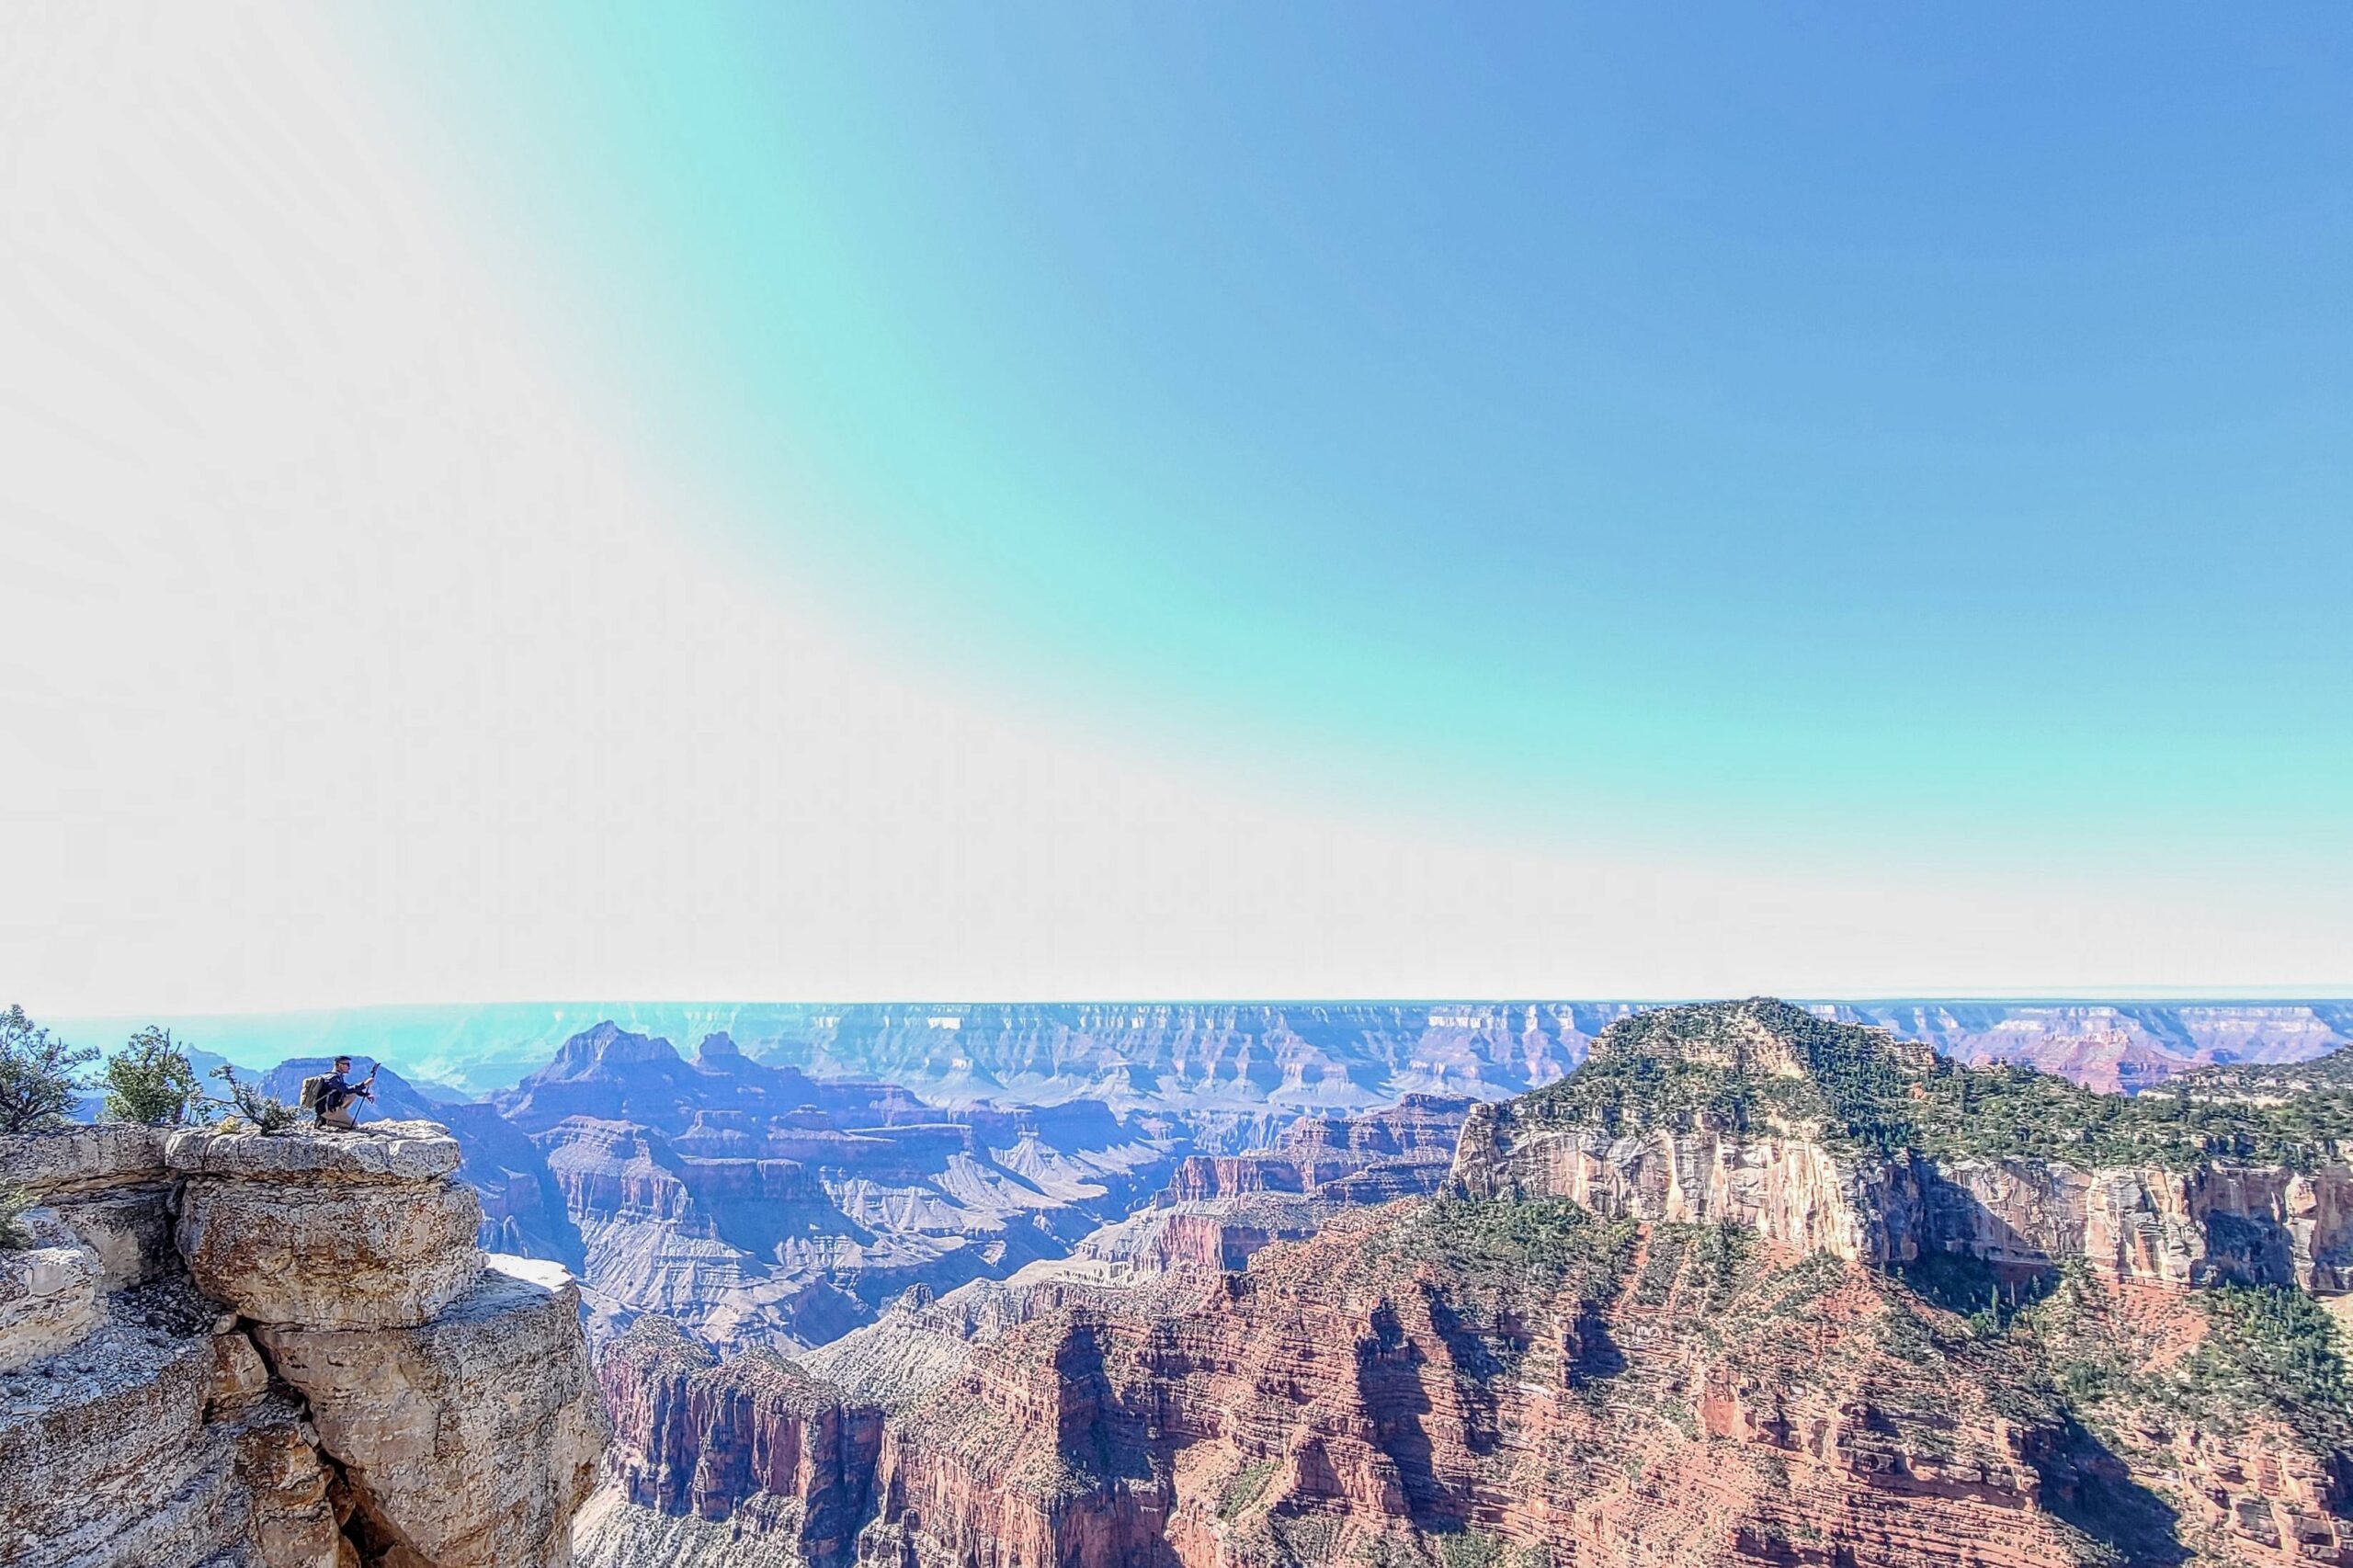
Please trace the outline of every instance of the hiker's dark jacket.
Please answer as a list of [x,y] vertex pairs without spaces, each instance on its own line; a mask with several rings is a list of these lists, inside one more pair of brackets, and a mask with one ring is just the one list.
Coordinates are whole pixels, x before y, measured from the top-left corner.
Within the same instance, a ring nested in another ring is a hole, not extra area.
[[326,1077],[319,1087],[316,1101],[317,1108],[322,1111],[332,1111],[341,1108],[359,1096],[342,1073],[335,1073]]

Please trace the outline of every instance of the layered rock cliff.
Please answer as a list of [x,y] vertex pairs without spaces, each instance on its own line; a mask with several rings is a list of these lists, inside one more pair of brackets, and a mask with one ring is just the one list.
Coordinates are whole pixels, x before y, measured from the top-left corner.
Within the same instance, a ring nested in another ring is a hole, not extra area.
[[1353,1115],[1305,1117],[1287,1130],[1273,1149],[1221,1155],[1192,1154],[1180,1161],[1156,1202],[1165,1205],[1199,1202],[1259,1193],[1305,1194],[1326,1184],[1377,1166],[1392,1168],[1400,1197],[1423,1182],[1423,1173],[1401,1168],[1447,1165],[1474,1100],[1415,1094],[1392,1107]]
[[939,1291],[1067,1254],[1079,1238],[1144,1202],[1169,1170],[1181,1132],[1116,1115],[1095,1100],[1040,1108],[971,1106],[946,1112],[887,1084],[816,1079],[749,1061],[722,1035],[706,1039],[691,1062],[664,1041],[603,1025],[572,1038],[551,1065],[501,1098],[498,1111],[531,1141],[578,1248],[597,1336],[618,1332],[640,1312],[666,1314],[713,1346],[801,1347],[824,1343],[871,1319],[889,1300],[915,1284]]
[[[472,1191],[455,1178],[459,1148],[438,1125],[387,1122],[362,1133],[279,1133],[101,1127],[0,1140],[0,1167],[46,1202],[30,1216],[36,1247],[0,1254],[0,1561],[30,1568],[555,1568],[570,1561],[569,1519],[589,1490],[604,1438],[572,1280],[561,1267],[481,1254]],[[8,1313],[13,1280],[40,1312]]]
[[2078,1259],[2107,1278],[2181,1288],[2229,1281],[2340,1291],[2353,1284],[2353,1113],[2334,1093],[2306,1095],[2290,1112],[2277,1097],[2223,1092],[2234,1079],[2185,1079],[2183,1093],[2132,1100],[2098,1094],[2023,1068],[1973,1072],[1875,1030],[1834,1022],[1761,998],[1644,1016],[1605,1031],[1587,1067],[1560,1086],[1472,1109],[1461,1140],[1449,1186],[1464,1196],[1560,1196],[1608,1215],[1681,1222],[1733,1221],[1791,1246],[1894,1267],[1937,1254],[1962,1254],[2020,1271]]
[[[1667,1012],[1605,1041],[1586,1080],[1472,1116],[1445,1196],[1323,1212],[1317,1234],[1129,1277],[1014,1280],[898,1309],[791,1369],[731,1370],[655,1338],[638,1360],[607,1360],[608,1394],[624,1406],[615,1460],[630,1489],[603,1501],[585,1551],[594,1568],[633,1568],[711,1546],[677,1522],[738,1530],[745,1562],[840,1560],[839,1528],[805,1551],[789,1519],[810,1471],[790,1466],[785,1491],[744,1490],[737,1451],[806,1452],[813,1411],[848,1431],[865,1411],[881,1420],[856,1555],[876,1568],[1290,1564],[1789,1563],[1997,1568],[2070,1562],[2353,1563],[2353,1393],[2342,1334],[2320,1299],[2337,1290],[2336,1107],[2306,1097],[2213,1096],[2136,1111],[2024,1074],[1963,1074],[1870,1032],[1756,1003]],[[1218,1201],[1235,1207],[1302,1201],[1263,1192]]]

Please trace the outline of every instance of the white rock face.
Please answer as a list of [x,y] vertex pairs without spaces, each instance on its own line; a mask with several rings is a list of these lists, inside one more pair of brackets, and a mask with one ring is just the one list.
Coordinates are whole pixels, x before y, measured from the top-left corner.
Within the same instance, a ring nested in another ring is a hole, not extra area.
[[1597,1211],[1659,1221],[1736,1221],[1791,1246],[1891,1267],[1937,1250],[1966,1253],[1997,1265],[2038,1269],[2072,1258],[2115,1280],[2188,1290],[2233,1281],[2295,1285],[2324,1295],[2353,1289],[2353,1169],[2341,1147],[2313,1171],[2206,1161],[2185,1172],[2132,1166],[2078,1169],[2063,1164],[2017,1159],[1892,1160],[1836,1153],[1802,1136],[1706,1127],[1613,1138],[1593,1126],[1515,1115],[1510,1106],[1484,1104],[1471,1112],[1449,1178],[1453,1190],[1471,1196],[1563,1196]]
[[480,1207],[473,1191],[452,1177],[460,1157],[457,1142],[433,1123],[388,1122],[353,1132],[305,1131],[267,1137],[192,1129],[173,1135],[167,1151],[170,1167],[186,1176],[176,1230],[177,1248],[199,1287],[256,1322],[332,1327],[400,1327],[423,1324],[463,1295],[481,1272]]
[[1796,1247],[1881,1265],[1907,1262],[1918,1253],[1917,1197],[1910,1169],[1898,1164],[1845,1159],[1802,1137],[1760,1132],[1737,1134],[1702,1127],[1678,1135],[1663,1131],[1616,1138],[1580,1124],[1515,1124],[1490,1104],[1471,1112],[1449,1177],[1455,1190],[1481,1198],[1517,1194],[1566,1198],[1598,1213],[1666,1222],[1737,1222]]
[[343,1466],[360,1512],[351,1527],[375,1558],[398,1568],[464,1568],[476,1563],[550,1568],[569,1561],[569,1519],[591,1490],[604,1442],[603,1419],[578,1322],[578,1285],[560,1265],[494,1256],[476,1285],[459,1301],[425,1325],[404,1329],[335,1330],[265,1326],[256,1335],[280,1377],[308,1399],[323,1449]]

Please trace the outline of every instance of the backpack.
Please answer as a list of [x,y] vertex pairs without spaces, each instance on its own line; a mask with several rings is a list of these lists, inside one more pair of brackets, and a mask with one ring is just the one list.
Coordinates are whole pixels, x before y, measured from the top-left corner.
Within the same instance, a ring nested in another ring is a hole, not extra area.
[[326,1080],[326,1075],[313,1074],[302,1079],[299,1096],[299,1108],[303,1110],[316,1112],[319,1108],[320,1091]]

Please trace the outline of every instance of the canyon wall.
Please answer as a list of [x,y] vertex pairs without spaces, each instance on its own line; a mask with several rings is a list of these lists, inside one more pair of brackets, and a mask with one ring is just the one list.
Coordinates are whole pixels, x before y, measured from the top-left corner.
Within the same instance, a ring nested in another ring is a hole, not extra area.
[[1707,1127],[1620,1136],[1518,1105],[1484,1103],[1471,1110],[1447,1183],[1465,1197],[1561,1197],[1608,1215],[1674,1222],[1733,1221],[1786,1245],[1893,1267],[1937,1252],[1965,1254],[2008,1268],[2042,1269],[2073,1258],[2115,1280],[2181,1289],[2222,1282],[2291,1284],[2329,1294],[2353,1288],[2353,1151],[2333,1143],[2319,1149],[2310,1169],[2207,1160],[2184,1172],[2145,1166],[2084,1169],[2028,1159],[1890,1159],[1835,1152],[1802,1134]]
[[883,1423],[880,1409],[854,1403],[774,1354],[756,1353],[724,1362],[662,1319],[647,1317],[631,1325],[599,1358],[598,1377],[614,1426],[611,1474],[628,1501],[666,1512],[722,1520],[756,1495],[784,1505],[772,1517],[786,1521],[809,1562],[824,1565],[847,1560],[866,1516]]
[[915,1284],[939,1291],[1066,1255],[1084,1235],[1137,1208],[1165,1178],[1185,1133],[1167,1123],[1120,1116],[1097,1100],[1034,1108],[972,1105],[944,1111],[892,1085],[864,1080],[822,1080],[747,1060],[723,1034],[706,1038],[690,1062],[664,1041],[602,1024],[567,1040],[556,1061],[481,1111],[530,1143],[574,1243],[591,1308],[590,1333],[602,1341],[644,1312],[673,1317],[708,1343],[729,1348],[800,1347],[824,1343],[873,1318],[888,1301]]
[[[677,1516],[733,1524],[744,1563],[786,1562],[811,1487],[835,1498],[834,1456],[848,1446],[872,1475],[852,1547],[830,1513],[805,1562],[979,1568],[1262,1568],[1294,1562],[1551,1562],[1593,1565],[1847,1563],[1865,1568],[2042,1568],[2060,1563],[2192,1561],[2178,1541],[2209,1531],[2220,1562],[2353,1563],[2344,1477],[2281,1431],[2135,1415],[2147,1446],[2121,1455],[2089,1436],[2010,1360],[1935,1324],[1883,1273],[1826,1255],[1802,1256],[1768,1245],[1727,1266],[1703,1227],[1597,1223],[1578,1233],[1584,1259],[1563,1278],[1539,1254],[1483,1255],[1496,1203],[1464,1199],[1454,1211],[1404,1207],[1337,1221],[1322,1234],[1152,1297],[1098,1290],[1009,1299],[959,1315],[924,1305],[828,1349],[833,1368],[851,1366],[860,1338],[888,1339],[883,1360],[933,1360],[922,1379],[827,1384],[773,1368],[733,1371],[673,1337],[608,1350],[602,1371],[624,1408],[614,1446],[620,1487],[584,1549],[588,1568],[639,1568],[678,1548]],[[2169,1473],[2196,1483],[2162,1504],[2149,1487]]]
[[590,1490],[604,1437],[571,1277],[559,1266],[482,1254],[473,1191],[455,1178],[460,1151],[438,1125],[389,1122],[358,1133],[178,1131],[108,1126],[0,1139],[0,1166],[43,1202],[28,1215],[33,1246],[0,1254],[0,1560],[28,1568],[553,1568],[570,1561],[569,1518]]
[[[2106,1098],[2030,1074],[1960,1074],[1918,1046],[1761,999],[1666,1011],[1618,1028],[1576,1078],[1515,1102],[1471,1108],[1439,1196],[1378,1201],[1399,1171],[1437,1171],[1427,1145],[1392,1153],[1377,1131],[1305,1125],[1280,1149],[1184,1165],[1157,1206],[1095,1234],[1065,1263],[896,1308],[790,1369],[718,1366],[659,1335],[604,1372],[631,1409],[587,1556],[590,1568],[637,1568],[714,1545],[675,1521],[741,1529],[752,1562],[777,1562],[810,1468],[793,1463],[772,1492],[733,1455],[808,1451],[811,1419],[877,1435],[856,1556],[864,1568],[1277,1568],[1290,1564],[1846,1564],[1852,1568],[1995,1568],[2125,1562],[2353,1565],[2353,1427],[2336,1304],[2347,1267],[2347,1059],[2293,1070],[2297,1086],[2209,1080],[2160,1104]],[[1961,1152],[2020,1147],[2146,1153],[2124,1164]],[[1370,1162],[1322,1181],[1322,1161]]]
[[1489,1103],[1472,1110],[1446,1182],[1449,1190],[1471,1198],[1563,1198],[1606,1216],[1682,1223],[1733,1221],[1790,1246],[1884,1266],[1911,1261],[1921,1250],[1919,1183],[1910,1165],[1842,1159],[1806,1137],[1711,1130],[1618,1136],[1578,1123],[1562,1123]]

